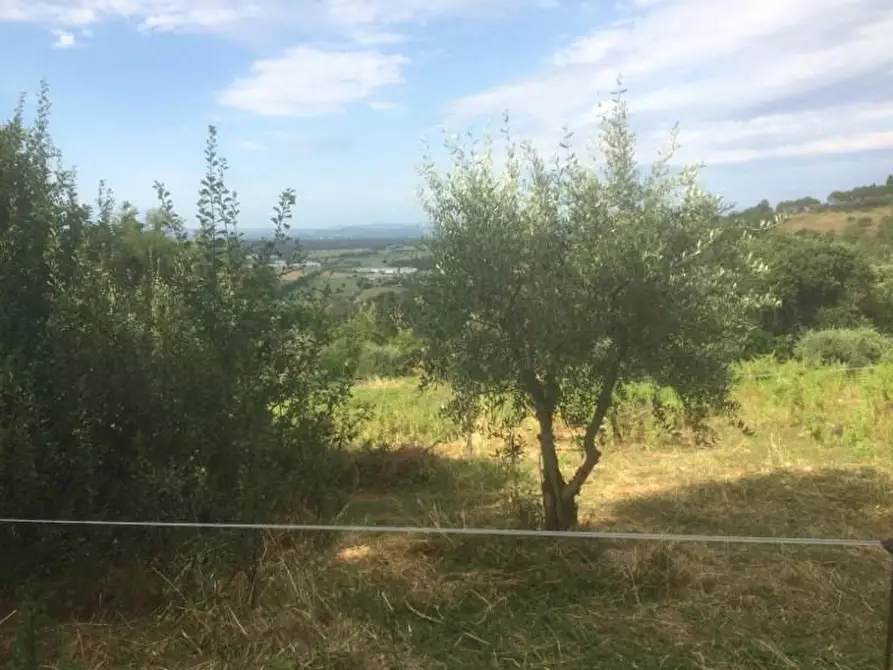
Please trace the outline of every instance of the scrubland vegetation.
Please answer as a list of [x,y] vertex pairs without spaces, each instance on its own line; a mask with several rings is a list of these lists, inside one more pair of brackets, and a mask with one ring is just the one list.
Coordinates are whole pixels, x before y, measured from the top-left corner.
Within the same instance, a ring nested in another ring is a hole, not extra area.
[[[160,182],[158,208],[142,214],[103,186],[96,204],[84,205],[48,134],[49,100],[43,90],[34,123],[26,124],[24,104],[0,132],[0,517],[111,520],[297,522],[378,525],[569,529],[879,539],[893,535],[893,212],[826,232],[727,208],[697,186],[695,171],[638,167],[622,99],[605,120],[597,163],[564,149],[552,163],[509,141],[506,165],[494,166],[491,145],[452,146],[450,171],[424,163],[425,204],[433,229],[429,239],[363,252],[344,244],[313,252],[323,271],[336,272],[332,264],[414,264],[420,272],[374,288],[334,291],[319,275],[285,278],[272,261],[286,253],[309,257],[286,233],[296,198],[286,189],[272,213],[273,238],[248,244],[238,233],[238,206],[211,128],[193,235]],[[20,670],[39,668],[546,668],[855,669],[879,667],[890,559],[879,549],[858,549],[346,533],[298,533],[2,524],[0,528],[0,664]],[[834,207],[879,206],[890,184],[834,193]]]

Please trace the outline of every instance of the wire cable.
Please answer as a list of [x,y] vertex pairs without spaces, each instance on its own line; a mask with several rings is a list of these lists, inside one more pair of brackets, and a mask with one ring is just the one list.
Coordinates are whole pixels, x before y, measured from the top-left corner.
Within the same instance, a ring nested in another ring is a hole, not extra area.
[[451,535],[529,538],[622,540],[643,541],[779,545],[854,547],[881,548],[882,540],[835,538],[781,537],[633,532],[594,531],[584,530],[558,531],[464,527],[429,527],[421,526],[300,524],[282,523],[225,523],[80,520],[0,518],[0,525],[37,525],[203,529],[216,530],[287,531],[389,534]]

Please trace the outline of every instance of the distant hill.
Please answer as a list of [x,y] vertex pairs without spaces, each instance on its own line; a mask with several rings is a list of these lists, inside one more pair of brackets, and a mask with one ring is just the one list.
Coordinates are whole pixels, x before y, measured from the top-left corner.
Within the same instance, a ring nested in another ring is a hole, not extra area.
[[[429,225],[420,223],[413,224],[373,223],[369,224],[346,226],[334,228],[305,228],[297,225],[290,230],[291,235],[302,240],[373,240],[385,238],[390,239],[410,239],[422,237],[429,229]],[[251,237],[269,235],[271,231],[259,230],[251,230],[250,232],[246,231],[246,235]]]
[[773,208],[768,199],[764,199],[757,204],[741,211],[731,212],[730,215],[736,218],[763,220],[777,214],[804,214],[824,212],[836,213],[873,210],[877,208],[893,206],[893,173],[884,182],[858,186],[851,189],[834,191],[828,195],[824,202],[812,196],[806,196],[798,199],[781,201]]
[[842,233],[857,227],[866,232],[874,232],[886,220],[893,217],[893,205],[876,207],[868,207],[846,211],[816,211],[799,213],[792,215],[782,224],[782,228],[791,231],[806,230],[823,233],[831,232],[836,233]]
[[796,231],[804,230],[820,233],[849,234],[869,234],[877,232],[880,226],[889,226],[893,218],[893,173],[884,182],[858,186],[848,190],[834,191],[823,201],[811,196],[779,202],[774,208],[766,198],[754,206],[741,211],[731,212],[729,216],[751,221],[771,220],[776,214],[784,215],[786,219],[782,225],[783,230]]

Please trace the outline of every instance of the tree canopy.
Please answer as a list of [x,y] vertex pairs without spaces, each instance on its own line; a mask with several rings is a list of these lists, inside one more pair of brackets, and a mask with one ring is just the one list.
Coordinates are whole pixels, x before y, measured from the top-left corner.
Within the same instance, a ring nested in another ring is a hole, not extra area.
[[[672,150],[661,156],[646,174],[635,162],[636,141],[629,127],[625,102],[618,97],[603,122],[594,166],[573,153],[566,142],[555,160],[547,163],[528,143],[519,147],[507,137],[504,168],[497,171],[492,140],[485,139],[482,150],[449,141],[453,169],[443,173],[430,158],[423,165],[425,205],[434,228],[428,243],[435,269],[417,281],[414,329],[424,343],[425,378],[449,381],[455,391],[454,412],[467,412],[485,402],[511,402],[537,416],[544,473],[543,496],[546,526],[567,529],[577,521],[575,497],[599,460],[599,433],[615,392],[622,385],[645,378],[674,387],[693,412],[724,401],[730,382],[729,365],[739,354],[754,311],[766,302],[756,292],[752,274],[762,267],[747,256],[743,242],[750,232],[744,221],[726,219],[721,201],[698,187],[696,169],[672,170]],[[555,449],[554,423],[558,415],[581,430],[582,461],[569,478],[560,470]]]

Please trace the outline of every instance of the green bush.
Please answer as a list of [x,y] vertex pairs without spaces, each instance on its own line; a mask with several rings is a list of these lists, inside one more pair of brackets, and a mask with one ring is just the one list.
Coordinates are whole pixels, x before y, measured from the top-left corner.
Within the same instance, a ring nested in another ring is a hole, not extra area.
[[398,377],[411,374],[419,358],[420,344],[409,328],[402,328],[389,317],[381,306],[366,305],[341,324],[336,336],[326,348],[322,360],[324,366],[333,371],[340,370],[361,378],[378,377]]
[[360,352],[357,372],[360,377],[399,377],[411,374],[419,356],[419,344],[410,331],[402,331],[382,345],[374,342],[365,342]]
[[862,367],[876,364],[888,357],[893,349],[893,341],[870,328],[861,328],[857,329],[831,329],[807,332],[799,341],[796,347],[796,356],[810,365],[842,364],[851,367]]
[[[792,335],[798,336],[807,331],[834,328],[859,328],[867,324],[867,305],[874,278],[869,260],[865,253],[857,246],[812,235],[796,235],[778,233],[759,239],[756,243],[756,249],[766,260],[770,270],[761,278],[761,288],[774,296],[779,303],[763,312],[759,325],[766,332],[776,336]],[[768,353],[772,350],[763,350],[755,353]]]
[[[338,413],[348,395],[348,380],[319,364],[332,332],[321,303],[299,290],[283,298],[275,272],[267,264],[275,242],[283,240],[295,195],[286,190],[275,211],[276,239],[257,251],[258,262],[251,263],[236,229],[238,203],[224,183],[227,163],[217,155],[216,132],[211,128],[206,152],[207,172],[199,194],[198,233],[189,237],[163,186],[157,185],[161,207],[142,222],[129,204],[118,207],[103,188],[95,210],[80,204],[71,173],[58,169],[58,153],[47,133],[49,103],[44,90],[35,124],[25,127],[22,111],[0,128],[0,296],[4,311],[0,324],[0,509],[8,517],[116,520],[248,521],[270,519],[276,512],[300,504],[314,506],[322,503],[332,470],[331,450],[348,435]],[[112,550],[130,549],[145,556],[166,535],[90,528],[1,526],[0,587],[32,577],[35,569],[51,569],[50,560],[78,557],[88,563]]]
[[874,267],[874,281],[868,303],[868,311],[874,324],[883,333],[893,333],[893,265],[887,264]]
[[409,372],[406,359],[402,351],[396,346],[392,344],[379,344],[368,342],[363,345],[360,355],[357,372],[360,377],[396,377],[405,375]]

